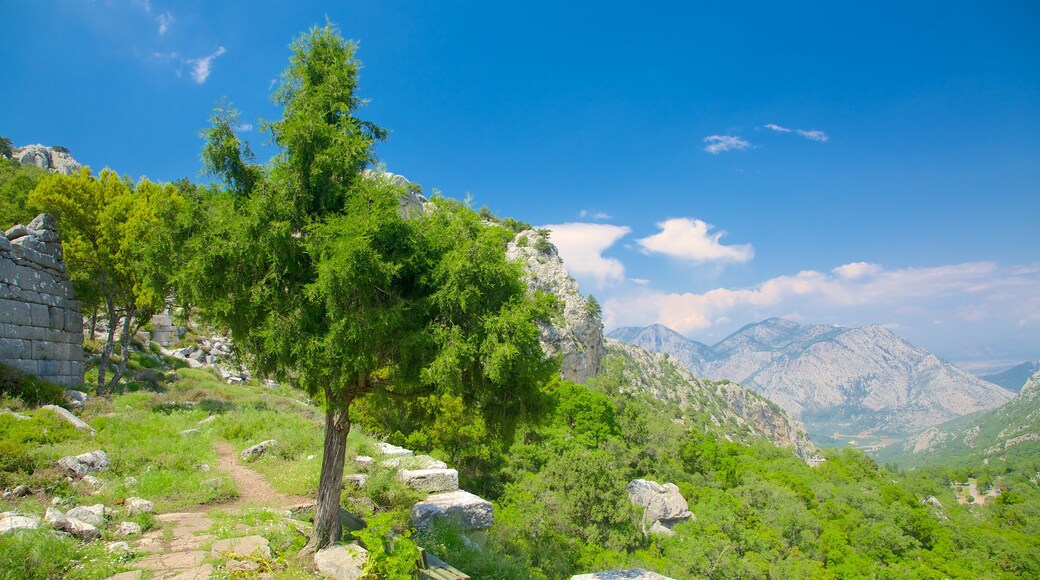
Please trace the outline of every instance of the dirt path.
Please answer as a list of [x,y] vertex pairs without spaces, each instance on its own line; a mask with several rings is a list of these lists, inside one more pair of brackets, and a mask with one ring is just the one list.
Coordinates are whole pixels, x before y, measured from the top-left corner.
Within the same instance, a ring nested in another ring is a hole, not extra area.
[[219,457],[218,469],[230,475],[239,493],[239,498],[231,502],[217,506],[221,509],[232,509],[248,504],[263,504],[270,507],[279,507],[283,508],[313,501],[313,498],[283,494],[278,492],[257,472],[241,464],[233,447],[230,443],[220,441],[214,445]]

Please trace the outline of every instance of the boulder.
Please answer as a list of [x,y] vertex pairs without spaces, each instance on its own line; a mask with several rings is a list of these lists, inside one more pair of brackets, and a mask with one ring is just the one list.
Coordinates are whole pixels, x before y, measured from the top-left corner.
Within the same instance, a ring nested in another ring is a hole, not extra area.
[[17,224],[4,232],[6,238],[11,241],[28,235],[29,232],[25,225],[21,224]]
[[141,498],[133,497],[125,499],[125,507],[127,515],[131,516],[144,513],[154,513],[154,507],[152,502]]
[[179,433],[182,436],[189,436],[196,435],[200,433],[199,429],[194,428],[190,429],[184,430]]
[[642,523],[644,534],[657,534],[672,535],[671,529],[677,524],[695,517],[693,513],[689,511],[687,502],[680,492],[677,486],[671,483],[661,484],[649,480],[637,479],[628,484],[626,491],[633,504],[644,508]]
[[362,576],[364,564],[367,560],[367,551],[356,544],[334,546],[318,551],[313,558],[319,571],[334,580],[354,580]]
[[454,469],[421,469],[417,470],[401,470],[396,477],[409,488],[429,493],[450,492],[458,490],[458,472]]
[[85,403],[89,400],[89,396],[85,392],[69,389],[71,390],[66,390],[66,396],[69,401],[71,407],[75,409],[82,409]]
[[244,461],[251,461],[257,459],[267,452],[273,446],[277,445],[277,440],[267,440],[250,447],[241,452],[241,456]]
[[81,520],[77,518],[67,517],[64,521],[60,529],[82,541],[92,541],[98,538],[100,534],[98,527],[87,522]]
[[129,553],[131,549],[128,543],[124,541],[115,541],[106,543],[106,548],[108,552],[113,553],[117,553],[124,554]]
[[271,552],[268,540],[258,535],[251,536],[221,540],[219,540],[213,543],[211,549],[211,556],[217,558],[226,556],[232,554],[243,557],[248,556],[259,556],[265,558],[271,558]]
[[74,519],[91,525],[97,527],[104,527],[106,519],[105,509],[103,504],[96,504],[89,506],[82,506],[76,507],[68,511],[64,516],[68,519]]
[[412,456],[413,452],[410,450],[384,442],[378,442],[375,446],[379,454],[385,457]]
[[933,496],[929,496],[926,500],[923,500],[923,502],[936,508],[942,508],[943,506],[937,498]]
[[464,490],[459,490],[450,492],[431,495],[424,500],[414,505],[411,512],[411,520],[413,525],[418,528],[426,528],[436,519],[444,517],[457,518],[462,527],[467,530],[482,530],[490,528],[494,523],[493,506],[490,502]]
[[117,533],[117,537],[134,537],[142,534],[142,529],[140,525],[134,522],[125,521],[120,524]]
[[78,429],[88,431],[92,434],[95,432],[93,428],[66,409],[55,405],[45,405],[40,408],[42,409],[46,409],[51,411],[58,415],[58,416]]
[[51,528],[61,529],[66,520],[65,514],[59,510],[53,507],[47,507],[44,518],[44,523]]
[[205,425],[211,423],[216,420],[217,416],[218,415],[211,415],[201,420],[196,424],[200,426]]
[[14,497],[19,498],[30,494],[31,490],[28,486],[24,485],[18,485],[9,493]]
[[102,471],[108,468],[110,464],[109,458],[105,452],[101,450],[97,450],[90,452],[75,456],[67,456],[58,460],[58,464],[66,470],[69,474],[79,478]]
[[0,534],[4,534],[15,531],[26,529],[38,529],[41,519],[37,516],[19,514],[12,512],[6,512],[0,515]]

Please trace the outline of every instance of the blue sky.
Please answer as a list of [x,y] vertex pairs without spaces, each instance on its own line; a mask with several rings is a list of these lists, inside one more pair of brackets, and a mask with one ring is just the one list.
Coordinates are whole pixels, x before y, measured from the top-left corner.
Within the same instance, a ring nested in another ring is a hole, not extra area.
[[[603,302],[608,327],[661,322],[710,344],[744,324],[770,316],[788,316],[804,322],[856,325],[881,323],[949,359],[975,363],[1040,357],[1040,78],[1040,5],[1032,1],[968,2],[832,2],[632,3],[346,2],[334,3],[104,1],[6,2],[1,23],[0,132],[18,144],[65,144],[82,163],[154,179],[199,178],[200,131],[218,99],[231,98],[251,126],[280,114],[268,98],[271,83],[286,65],[290,40],[327,17],[360,42],[361,94],[372,101],[363,114],[393,132],[377,152],[389,170],[455,198],[471,194],[476,205],[553,229],[553,238],[582,287]],[[260,132],[243,128],[263,159],[271,155]]]

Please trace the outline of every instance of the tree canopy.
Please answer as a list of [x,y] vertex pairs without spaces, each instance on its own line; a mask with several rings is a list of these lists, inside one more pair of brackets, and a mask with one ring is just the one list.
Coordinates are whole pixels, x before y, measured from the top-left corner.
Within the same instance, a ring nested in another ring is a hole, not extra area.
[[507,261],[503,250],[512,233],[501,227],[485,225],[466,205],[437,198],[431,210],[410,218],[402,215],[399,201],[407,192],[377,171],[365,172],[374,162],[373,144],[387,136],[384,130],[355,116],[363,101],[356,95],[358,64],[353,43],[344,40],[332,25],[311,30],[293,43],[290,61],[274,98],[283,108],[282,118],[265,126],[282,150],[267,168],[250,164],[248,151],[233,132],[235,113],[224,108],[214,116],[203,155],[208,168],[224,180],[230,191],[215,196],[204,233],[195,239],[191,253],[196,258],[184,275],[194,302],[206,305],[204,315],[230,328],[236,344],[257,369],[305,390],[326,404],[325,447],[311,549],[321,548],[339,538],[338,513],[346,437],[350,427],[349,407],[357,398],[372,394],[398,399],[437,392],[453,394],[497,426],[511,427],[517,419],[539,411],[542,385],[555,373],[556,363],[542,354],[536,322],[552,316],[554,300],[529,295],[517,265]]

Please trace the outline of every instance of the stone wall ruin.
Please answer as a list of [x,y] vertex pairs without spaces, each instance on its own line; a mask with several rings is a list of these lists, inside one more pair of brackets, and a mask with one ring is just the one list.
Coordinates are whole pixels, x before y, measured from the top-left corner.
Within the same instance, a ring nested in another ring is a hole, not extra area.
[[84,381],[82,313],[71,282],[67,276],[62,256],[62,246],[52,217],[41,213],[28,226],[16,225],[0,235],[0,363],[50,382],[69,387],[80,387]]

